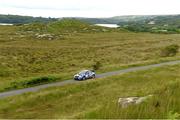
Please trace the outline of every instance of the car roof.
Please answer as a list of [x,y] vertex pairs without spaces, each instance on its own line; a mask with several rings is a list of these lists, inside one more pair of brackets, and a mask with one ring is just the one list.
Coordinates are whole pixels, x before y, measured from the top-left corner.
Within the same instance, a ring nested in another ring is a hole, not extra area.
[[79,71],[82,72],[86,72],[91,70],[81,70],[83,71]]
[[83,70],[79,72],[79,73],[91,71],[92,70]]

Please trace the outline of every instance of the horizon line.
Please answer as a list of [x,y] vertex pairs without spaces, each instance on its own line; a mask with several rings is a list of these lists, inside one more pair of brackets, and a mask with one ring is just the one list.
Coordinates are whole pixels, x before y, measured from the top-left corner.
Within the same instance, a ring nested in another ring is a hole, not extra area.
[[64,17],[53,17],[49,16],[49,17],[42,16],[38,16],[26,15],[15,14],[11,14],[7,13],[9,14],[4,14],[0,13],[0,15],[9,15],[20,16],[24,17],[22,16],[26,17],[24,16],[29,17],[35,17],[50,18],[56,18],[54,19],[63,18],[100,18],[98,19],[104,18],[108,18],[119,17],[134,16],[173,16],[180,15],[180,13],[176,14],[130,14],[122,15],[118,15],[107,17],[87,17],[83,16],[85,17],[81,16],[70,16],[66,17],[68,16]]

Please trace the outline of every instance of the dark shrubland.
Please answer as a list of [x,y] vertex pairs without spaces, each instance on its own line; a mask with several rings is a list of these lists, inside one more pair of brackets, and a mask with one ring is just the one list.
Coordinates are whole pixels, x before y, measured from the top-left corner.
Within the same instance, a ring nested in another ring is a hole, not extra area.
[[93,70],[99,70],[102,65],[100,61],[96,61],[93,65],[92,64]]
[[9,87],[5,88],[5,90],[10,90],[22,88],[30,87],[43,84],[53,82],[57,80],[57,79],[61,79],[53,76],[43,76],[45,77],[41,77],[33,78],[28,80],[17,82],[19,81],[15,82],[12,82]]
[[167,46],[161,50],[161,56],[166,57],[174,56],[178,53],[179,47],[179,45],[174,44],[172,45]]

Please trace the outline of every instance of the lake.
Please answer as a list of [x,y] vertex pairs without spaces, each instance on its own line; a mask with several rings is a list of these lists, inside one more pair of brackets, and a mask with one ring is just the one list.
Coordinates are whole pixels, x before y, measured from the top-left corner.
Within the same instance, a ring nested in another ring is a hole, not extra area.
[[94,25],[100,26],[112,28],[116,28],[121,27],[119,25],[115,24],[96,24]]
[[14,24],[4,23],[0,23],[0,25],[12,25]]

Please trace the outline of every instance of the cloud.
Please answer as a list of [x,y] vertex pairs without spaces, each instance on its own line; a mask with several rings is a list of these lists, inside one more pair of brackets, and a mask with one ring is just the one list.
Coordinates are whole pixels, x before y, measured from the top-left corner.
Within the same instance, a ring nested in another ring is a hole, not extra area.
[[75,17],[79,16],[88,17],[107,17],[121,15],[130,15],[161,14],[179,14],[180,10],[180,0],[0,0],[0,14],[15,14],[26,15],[39,16],[50,17],[48,16],[55,17],[64,17],[71,16]]

